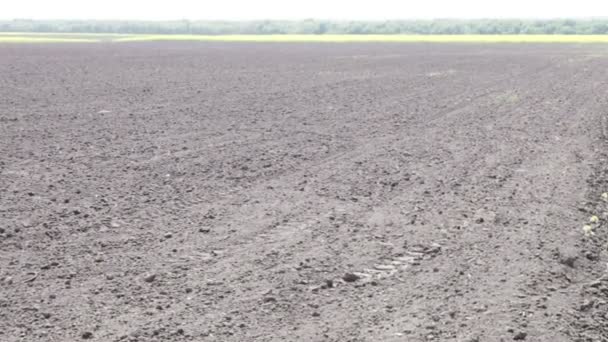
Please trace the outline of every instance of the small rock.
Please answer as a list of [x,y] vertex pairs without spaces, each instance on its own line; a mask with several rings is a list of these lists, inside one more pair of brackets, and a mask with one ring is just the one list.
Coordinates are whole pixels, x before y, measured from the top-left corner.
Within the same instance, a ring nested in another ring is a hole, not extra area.
[[409,249],[409,254],[415,253],[420,255],[425,254],[435,254],[440,252],[441,250],[441,245],[437,243],[431,243],[430,245],[424,244],[418,244],[412,245]]
[[473,309],[477,312],[484,312],[488,310],[487,306],[485,305],[476,305],[478,306],[474,306]]
[[341,278],[346,282],[354,282],[360,279],[361,278],[357,275],[353,273],[347,273]]
[[579,310],[582,311],[587,311],[592,308],[595,304],[595,301],[593,300],[588,300],[579,307]]
[[50,313],[42,313],[43,318],[48,319],[52,316]]
[[440,252],[441,250],[441,245],[436,243],[432,243],[427,249],[425,252],[429,254],[435,254]]
[[585,255],[586,258],[591,261],[595,261],[599,260],[599,256],[591,252],[587,252]]
[[173,236],[172,233],[168,232],[170,233],[166,233],[164,236],[165,239],[173,238],[171,237]]
[[80,336],[84,339],[91,339],[93,336],[92,332],[86,331],[88,332],[85,332]]
[[596,280],[595,280],[590,283],[589,282],[589,287],[596,288],[597,288],[601,287],[602,283],[603,282],[599,279],[598,279]]
[[395,269],[396,267],[393,265],[377,264],[379,265],[374,265],[374,269],[381,271],[391,271]]
[[201,233],[205,233],[205,234],[210,232],[210,229],[208,228],[200,228],[199,231]]
[[523,332],[518,332],[513,338],[513,340],[525,340],[527,336],[527,333]]
[[569,267],[574,268],[575,266],[575,261],[577,260],[577,256],[573,255],[563,255],[559,262]]
[[150,274],[148,275],[143,278],[144,281],[149,283],[153,282],[156,278],[156,274]]
[[273,303],[277,301],[276,298],[272,297],[265,297],[263,300],[264,303]]

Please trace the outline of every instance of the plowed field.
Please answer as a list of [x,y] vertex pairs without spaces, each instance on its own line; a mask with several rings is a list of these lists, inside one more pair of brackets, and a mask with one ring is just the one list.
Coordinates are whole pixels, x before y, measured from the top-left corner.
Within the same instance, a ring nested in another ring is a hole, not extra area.
[[[603,341],[608,339],[608,280],[605,281],[608,204],[600,199],[607,186],[608,47],[602,45],[193,43],[189,42],[0,45],[0,341],[419,341]],[[586,237],[582,228],[595,215],[600,219]]]

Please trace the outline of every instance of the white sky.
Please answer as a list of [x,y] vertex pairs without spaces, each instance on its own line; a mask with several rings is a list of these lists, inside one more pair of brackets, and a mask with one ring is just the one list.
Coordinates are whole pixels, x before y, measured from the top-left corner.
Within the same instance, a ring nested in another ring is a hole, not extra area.
[[370,20],[424,18],[537,18],[572,17],[608,17],[608,0],[369,0],[365,1],[355,0],[175,0],[168,1],[147,0],[2,0],[0,19],[26,18],[35,19],[137,19],[141,20],[202,19],[303,19],[307,18],[328,19],[355,19]]

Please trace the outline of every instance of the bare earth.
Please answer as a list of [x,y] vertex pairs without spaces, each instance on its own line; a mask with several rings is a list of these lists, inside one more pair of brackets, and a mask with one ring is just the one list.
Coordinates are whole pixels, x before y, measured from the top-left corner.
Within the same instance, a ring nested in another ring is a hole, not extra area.
[[591,215],[601,215],[600,194],[607,190],[608,45],[245,44],[168,42],[131,44],[0,45],[0,341],[512,341],[608,341],[608,281],[602,278],[606,270],[606,224],[601,223],[594,237],[585,237],[581,229]]

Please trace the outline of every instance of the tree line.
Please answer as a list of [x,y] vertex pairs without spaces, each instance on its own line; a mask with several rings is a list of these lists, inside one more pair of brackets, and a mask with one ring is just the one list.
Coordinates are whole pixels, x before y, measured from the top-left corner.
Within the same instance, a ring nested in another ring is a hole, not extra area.
[[215,35],[238,34],[585,34],[608,34],[608,19],[577,19],[527,20],[512,19],[508,20],[488,19],[466,20],[447,19],[427,20],[350,21],[314,20],[285,21],[280,20],[234,21],[192,21],[188,20],[168,21],[127,21],[53,20],[36,20],[16,19],[14,20],[0,20],[0,32],[86,33],[171,34],[194,34]]

